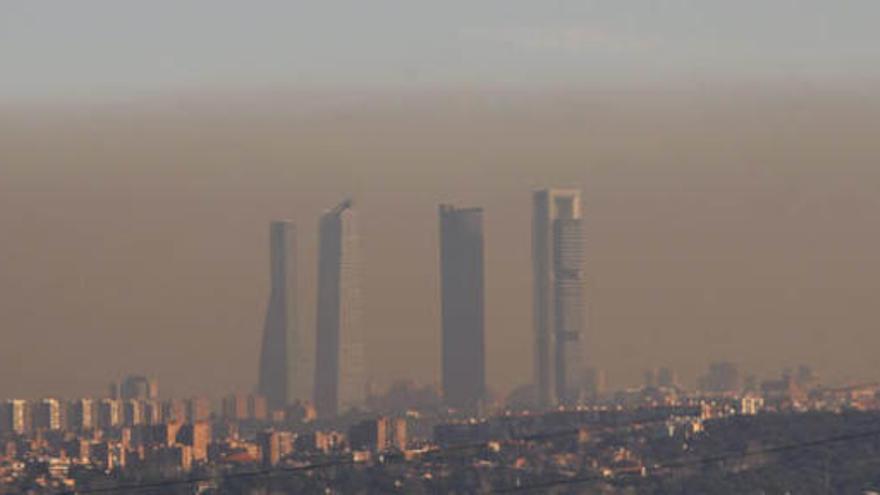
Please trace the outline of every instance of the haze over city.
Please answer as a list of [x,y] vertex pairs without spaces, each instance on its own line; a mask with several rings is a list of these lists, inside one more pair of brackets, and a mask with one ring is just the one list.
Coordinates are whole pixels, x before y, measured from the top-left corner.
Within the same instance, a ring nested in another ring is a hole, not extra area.
[[313,326],[318,216],[347,194],[357,199],[364,256],[365,331],[370,378],[379,384],[407,378],[424,384],[439,383],[439,297],[436,204],[448,201],[485,207],[488,383],[500,393],[531,379],[530,192],[549,185],[582,188],[585,226],[589,357],[615,385],[638,384],[643,366],[670,365],[689,382],[713,359],[731,359],[760,374],[808,361],[828,379],[874,380],[880,371],[875,359],[878,235],[872,220],[878,212],[876,155],[880,110],[876,97],[823,92],[706,91],[686,92],[573,92],[525,95],[515,92],[371,92],[323,95],[321,104],[302,94],[155,99],[31,112],[6,109],[0,132],[4,177],[0,185],[0,219],[2,223],[0,305],[6,342],[0,351],[0,387],[8,396],[73,395],[101,391],[108,377],[135,370],[156,374],[173,393],[213,393],[253,387],[268,288],[268,221],[288,217],[299,224],[302,327]]
[[876,229],[880,100],[873,88],[879,44],[871,22],[879,8],[872,2],[737,2],[675,2],[623,7],[614,2],[563,2],[541,7],[529,2],[445,2],[442,7],[388,1],[374,9],[348,2],[334,7],[271,1],[257,9],[230,2],[137,5],[94,0],[72,3],[3,2],[0,97],[0,260],[0,312],[5,343],[0,350],[0,391],[9,396],[74,395],[100,391],[106,376],[137,370],[154,374],[174,393],[216,393],[253,388],[268,287],[266,224],[287,217],[300,224],[302,325],[313,327],[318,215],[345,196],[357,198],[364,249],[365,331],[370,380],[381,386],[399,379],[438,384],[440,328],[436,204],[447,201],[485,207],[488,383],[500,395],[531,378],[530,191],[544,186],[583,189],[586,248],[588,358],[617,386],[639,383],[642,366],[672,365],[690,382],[713,359],[731,359],[760,374],[808,361],[830,380],[875,380],[880,374],[875,358],[878,237]]
[[267,495],[284,493],[421,494],[500,493],[603,494],[880,493],[880,335],[876,310],[880,299],[880,30],[880,3],[867,0],[469,1],[238,1],[0,0],[0,495],[128,493]]

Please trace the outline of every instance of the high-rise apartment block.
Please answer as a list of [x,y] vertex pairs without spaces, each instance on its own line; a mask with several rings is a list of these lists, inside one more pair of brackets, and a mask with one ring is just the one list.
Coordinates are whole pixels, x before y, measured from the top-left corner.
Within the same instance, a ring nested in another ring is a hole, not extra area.
[[122,402],[122,423],[124,426],[131,427],[141,425],[145,423],[144,402],[139,400],[129,399]]
[[205,397],[193,397],[185,401],[185,410],[186,422],[193,423],[204,421],[209,421],[211,418],[211,409],[212,411],[211,401]]
[[33,424],[35,429],[42,430],[61,430],[63,425],[62,421],[63,417],[61,402],[56,399],[47,398],[39,401],[33,407]]
[[247,408],[247,396],[244,394],[236,393],[223,398],[222,403],[222,415],[224,419],[233,420],[239,420],[248,419]]
[[122,418],[122,409],[120,400],[108,399],[102,399],[98,405],[97,424],[99,428],[104,429],[114,428],[120,426]]
[[354,450],[363,450],[377,452],[385,451],[392,448],[404,451],[407,445],[407,424],[405,418],[378,417],[380,418],[365,420],[351,426],[348,432],[348,438],[349,446]]
[[262,463],[265,468],[269,468],[278,464],[282,457],[293,451],[294,439],[298,437],[291,432],[284,431],[280,432],[271,430],[267,430],[258,433],[256,439],[260,449],[260,454]]
[[188,423],[181,426],[177,433],[177,442],[192,448],[192,459],[196,461],[203,461],[207,459],[208,449],[208,445],[211,440],[211,424],[206,421],[198,421],[193,423]]
[[30,431],[32,424],[32,417],[30,405],[26,400],[8,400],[0,406],[0,432],[20,434]]
[[266,398],[260,395],[236,393],[223,398],[222,405],[222,415],[224,419],[235,420],[254,420],[263,421],[268,418],[268,411]]
[[96,424],[96,406],[93,399],[83,398],[74,401],[68,404],[68,409],[67,418],[69,429],[76,431],[86,431],[95,428]]

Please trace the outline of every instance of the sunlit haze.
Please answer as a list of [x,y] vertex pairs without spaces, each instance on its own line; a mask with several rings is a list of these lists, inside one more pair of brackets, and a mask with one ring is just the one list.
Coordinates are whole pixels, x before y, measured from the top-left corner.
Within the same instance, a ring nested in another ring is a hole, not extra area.
[[141,491],[176,494],[359,493],[880,493],[880,324],[880,29],[880,2],[868,0],[584,0],[308,1],[154,0],[0,1],[0,495]]

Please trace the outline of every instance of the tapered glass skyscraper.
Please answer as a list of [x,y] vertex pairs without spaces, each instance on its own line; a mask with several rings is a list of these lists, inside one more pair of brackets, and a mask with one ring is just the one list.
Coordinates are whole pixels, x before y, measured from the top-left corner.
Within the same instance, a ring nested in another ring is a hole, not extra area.
[[277,221],[270,224],[270,267],[271,289],[264,330],[260,362],[258,391],[266,397],[271,408],[276,409],[298,401],[310,401],[312,392],[313,363],[310,342],[302,333],[298,323],[296,253],[296,230],[293,222]]
[[323,215],[320,222],[319,241],[316,368],[314,402],[319,417],[330,418],[352,407],[362,405],[365,393],[365,362],[363,336],[361,321],[360,254],[355,215],[351,201],[346,200]]
[[541,407],[550,407],[558,403],[569,404],[577,402],[581,396],[584,371],[582,359],[584,315],[583,239],[580,190],[547,189],[534,192],[533,200],[533,278],[535,347],[534,368],[538,402]]
[[449,205],[441,205],[439,209],[441,286],[442,338],[442,374],[444,399],[447,405],[469,412],[476,412],[485,395],[484,295],[484,266],[483,213],[481,208],[458,209]]

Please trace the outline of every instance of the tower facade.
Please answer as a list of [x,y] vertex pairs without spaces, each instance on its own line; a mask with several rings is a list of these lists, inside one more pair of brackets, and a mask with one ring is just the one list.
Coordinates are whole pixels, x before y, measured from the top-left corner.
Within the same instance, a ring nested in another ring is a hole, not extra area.
[[584,283],[583,271],[584,253],[580,190],[545,189],[534,192],[533,200],[533,278],[535,346],[534,369],[538,404],[543,407],[550,407],[558,403],[569,404],[579,401],[582,391],[583,369]]
[[320,223],[319,240],[316,367],[314,397],[314,403],[319,417],[331,418],[351,407],[361,405],[364,400],[366,382],[363,331],[361,323],[360,250],[356,226],[356,216],[350,200],[346,200],[322,216]]
[[296,255],[296,231],[293,222],[277,221],[270,224],[270,269],[271,289],[263,336],[259,375],[258,391],[266,397],[270,408],[277,409],[298,401],[311,400],[313,376],[313,356],[308,341],[300,331],[298,321]]
[[484,256],[483,213],[481,208],[458,209],[449,205],[440,205],[439,210],[441,286],[442,342],[442,375],[444,400],[449,406],[468,411],[475,412],[485,395],[484,293]]

